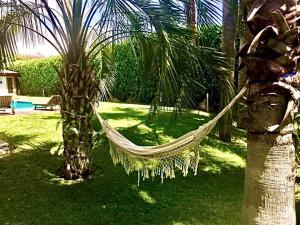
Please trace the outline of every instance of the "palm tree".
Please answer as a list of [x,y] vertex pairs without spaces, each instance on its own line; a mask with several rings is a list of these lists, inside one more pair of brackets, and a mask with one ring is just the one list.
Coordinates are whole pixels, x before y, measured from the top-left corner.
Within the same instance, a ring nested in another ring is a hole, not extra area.
[[244,1],[246,16],[245,20],[252,35],[252,41],[245,45],[240,54],[243,59],[242,66],[246,66],[246,72],[249,83],[249,92],[247,98],[249,123],[248,124],[248,139],[247,160],[243,209],[243,225],[268,225],[272,224],[291,225],[296,225],[295,206],[295,175],[296,171],[295,160],[295,141],[293,133],[293,115],[298,111],[296,103],[299,98],[299,84],[298,65],[297,61],[299,56],[299,12],[298,1],[291,0],[287,1],[276,0],[272,1],[248,1]]
[[98,73],[91,62],[97,57],[105,57],[105,54],[101,54],[105,48],[113,43],[124,40],[131,36],[138,38],[138,33],[157,33],[162,44],[167,43],[167,29],[175,29],[175,24],[180,24],[181,12],[175,4],[164,0],[159,3],[145,0],[105,1],[60,0],[50,1],[44,0],[34,1],[12,0],[7,8],[13,8],[18,12],[22,11],[32,15],[31,19],[13,21],[12,24],[27,30],[26,36],[35,34],[52,45],[62,57],[63,64],[62,68],[56,68],[60,82],[61,110],[63,128],[64,161],[63,176],[68,179],[74,179],[87,176],[91,170],[91,156],[93,145],[93,134],[92,123],[93,109],[92,105],[98,100],[102,88]]
[[[59,0],[51,1],[42,0],[36,1],[10,0],[7,9],[13,9],[19,13],[25,12],[32,16],[30,19],[14,21],[10,24],[24,29],[25,37],[29,39],[34,34],[52,45],[62,57],[63,64],[62,68],[56,68],[60,82],[61,110],[63,125],[64,164],[63,169],[63,176],[68,179],[74,179],[87,176],[91,170],[91,156],[93,145],[93,131],[91,121],[93,114],[92,104],[96,102],[106,89],[104,84],[108,83],[99,80],[108,77],[108,71],[112,72],[113,65],[109,63],[109,56],[103,51],[109,49],[113,50],[112,44],[126,40],[132,36],[140,47],[136,48],[141,51],[146,63],[149,68],[158,68],[159,80],[158,92],[164,92],[165,96],[174,96],[173,90],[177,90],[176,98],[172,97],[171,101],[178,103],[180,99],[186,95],[182,87],[181,81],[186,80],[187,76],[175,80],[176,72],[173,61],[178,59],[174,50],[178,43],[184,43],[184,35],[188,34],[181,26],[185,20],[184,9],[179,1],[162,0],[158,2],[145,0],[100,1],[90,0],[85,1],[79,0]],[[146,40],[149,35],[155,35],[158,44],[153,49]],[[98,57],[102,58],[102,72],[97,74],[94,62]]]
[[[233,61],[235,57],[236,53],[235,45],[237,34],[237,26],[238,8],[239,4],[238,0],[233,1],[231,0],[224,0],[223,3],[223,17],[222,24],[223,22],[222,31],[222,50],[227,56],[231,61]],[[232,62],[232,67],[234,66],[234,62]]]
[[196,26],[196,4],[195,0],[189,0],[185,7],[187,18],[187,23],[188,29],[189,27],[192,32],[195,32]]
[[[17,23],[21,20],[28,20],[31,18],[31,14],[23,10],[19,10],[20,8],[16,8],[6,1],[0,1],[0,69],[2,69],[8,65],[13,60],[17,50],[16,45],[18,39],[20,39],[20,33],[24,32],[24,28],[23,30],[22,27],[15,26],[15,23]],[[38,37],[34,35],[31,35],[31,39],[35,42],[39,41]]]
[[[226,73],[227,63],[222,53],[217,49],[211,48],[208,43],[204,43],[200,35],[211,29],[218,29],[216,25],[221,19],[221,11],[218,7],[219,0],[182,0],[174,2],[183,2],[177,6],[185,13],[185,24],[190,35],[182,37],[182,33],[176,36],[171,35],[168,42],[169,47],[166,49],[174,49],[166,54],[165,46],[161,44],[159,39],[147,35],[138,39],[144,43],[137,47],[143,47],[139,51],[147,54],[142,54],[142,70],[143,82],[141,90],[144,90],[144,85],[156,75],[157,86],[156,91],[150,112],[150,117],[156,114],[157,110],[166,106],[174,106],[173,119],[179,115],[183,108],[198,106],[196,97],[197,93],[205,92],[206,87],[200,84],[202,80],[207,80],[211,77],[220,89],[221,104],[225,105],[230,99],[232,95],[232,85],[224,77],[224,73]],[[145,66],[144,62],[152,62],[147,64]],[[161,72],[167,69],[167,72]],[[137,52],[136,55],[141,55]],[[166,64],[169,67],[165,68]]]
[[[219,75],[217,71],[214,75],[218,74],[220,98],[219,108],[222,109],[226,106],[233,95],[233,84],[230,84],[231,74],[233,74],[234,68],[234,59],[236,55],[235,47],[236,33],[236,25],[237,13],[238,1],[223,0],[223,21],[222,44],[222,50],[227,58],[230,59],[229,62],[223,62],[223,66],[228,68],[228,70],[223,70]],[[199,29],[203,29],[203,27],[211,26],[212,27],[216,25],[221,19],[221,11],[218,7],[222,1],[214,0],[209,1],[197,0],[188,0],[185,5],[187,21],[187,26],[192,32],[196,32],[198,28],[196,25],[199,26]],[[222,141],[231,141],[232,119],[232,114],[233,113],[229,112],[220,120],[219,125],[219,136]],[[213,10],[206,10],[212,6]],[[225,79],[224,81],[224,76],[229,76]],[[208,3],[214,3],[213,6]],[[203,44],[199,43],[197,44],[201,46]],[[198,17],[197,18],[197,14],[202,16]],[[195,44],[195,36],[193,39]]]
[[[239,6],[239,24],[237,29],[239,30],[239,36],[238,34],[239,42],[239,50],[245,45],[243,44],[250,42],[252,38],[252,36],[249,31],[244,21],[243,20],[244,15],[243,8],[243,0],[241,0]],[[241,129],[246,129],[247,108],[246,106],[245,97],[244,97],[239,100],[237,105],[236,108],[236,117],[237,127]],[[245,86],[247,82],[246,80],[245,69],[240,71],[237,65],[236,70],[235,79],[236,85],[239,91]],[[240,64],[240,59],[238,54],[237,53],[236,62],[236,63]]]
[[[222,53],[223,51],[228,59],[230,70],[229,79],[234,83],[234,77],[236,50],[235,48],[237,36],[237,27],[238,5],[238,1],[227,0],[223,0],[223,15],[222,38]],[[231,142],[232,121],[233,122],[232,114],[233,113],[229,112],[220,120],[219,125],[219,137],[222,141]],[[220,108],[224,107],[222,104]]]

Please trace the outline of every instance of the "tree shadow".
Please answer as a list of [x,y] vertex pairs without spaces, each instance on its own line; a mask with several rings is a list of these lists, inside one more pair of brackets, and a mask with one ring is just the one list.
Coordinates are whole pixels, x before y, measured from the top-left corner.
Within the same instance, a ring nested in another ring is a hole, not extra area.
[[[31,150],[17,153],[0,160],[0,180],[2,180],[0,195],[0,210],[1,214],[0,224],[19,224],[23,225],[36,224],[72,224],[76,225],[95,224],[112,224],[116,225],[123,224],[129,225],[142,224],[168,225],[181,224],[199,224],[208,225],[239,224],[243,187],[243,168],[225,165],[223,161],[208,154],[204,156],[205,162],[200,162],[199,175],[184,177],[178,172],[176,179],[166,180],[162,185],[159,179],[143,181],[140,186],[137,186],[137,173],[127,176],[122,166],[113,166],[106,146],[94,151],[94,163],[95,171],[91,178],[82,182],[65,182],[57,178],[57,170],[61,164],[60,157],[50,155],[49,150],[58,143],[47,141],[30,146]],[[217,172],[213,170],[206,170],[208,164],[221,168]]]
[[[204,115],[194,114],[192,118],[188,110],[182,114],[175,122],[170,119],[170,112],[160,112],[158,116],[157,116],[152,119],[147,119],[145,112],[141,111],[137,111],[133,109],[127,108],[120,108],[116,107],[117,112],[109,113],[101,113],[101,115],[104,119],[112,121],[119,121],[123,119],[130,120],[136,120],[136,125],[129,127],[125,127],[120,126],[116,127],[120,132],[129,139],[135,141],[135,144],[144,145],[154,145],[161,144],[167,140],[158,138],[160,134],[174,138],[178,137],[185,134],[190,131],[197,129],[201,125],[209,121],[209,117]],[[94,120],[95,126],[99,127],[98,121]]]
[[[31,150],[11,154],[4,158],[0,158],[0,203],[0,224],[19,224],[23,225],[36,224],[72,224],[76,225],[95,224],[133,225],[137,224],[174,225],[194,225],[198,224],[209,225],[231,225],[240,224],[240,213],[242,205],[243,184],[244,178],[243,167],[233,165],[210,154],[210,150],[201,151],[202,160],[199,167],[198,176],[183,177],[179,172],[174,180],[166,180],[162,185],[159,179],[143,181],[140,186],[137,186],[137,174],[127,176],[122,166],[113,166],[109,155],[107,145],[94,151],[94,165],[95,171],[91,178],[83,182],[64,182],[57,177],[57,170],[61,164],[61,157],[50,155],[49,150],[59,143],[50,140],[40,143],[30,144]],[[126,109],[127,115],[121,112],[103,114],[106,119],[118,120],[127,118],[137,120],[137,124],[131,127],[119,129],[125,136],[141,145],[161,144],[165,141],[158,138],[163,133],[170,137],[175,138],[193,129],[209,120],[208,116],[193,114],[193,118],[188,114],[184,115],[176,125],[169,123],[169,115],[163,115],[146,123],[145,113]],[[216,140],[213,134],[203,141],[202,145],[245,158],[245,146],[238,144],[227,144]],[[36,136],[33,135],[12,135],[6,132],[0,132],[0,139],[18,145],[28,142]],[[235,130],[237,138],[245,138],[244,130]],[[296,210],[300,213],[300,199],[296,200]],[[59,116],[46,116],[42,118],[57,120]],[[297,215],[297,221],[300,222],[300,215]]]
[[25,134],[19,135],[14,135],[10,134],[7,132],[0,132],[0,139],[10,144],[10,146],[14,146],[15,147],[25,142],[28,142],[33,138],[37,136],[33,135],[29,135]]
[[210,137],[212,138],[207,138],[203,140],[202,145],[208,145],[217,149],[221,149],[224,152],[228,152],[233,153],[244,159],[246,158],[246,152],[245,147],[243,144],[239,143],[227,143],[220,141],[218,138],[214,137]]
[[[101,114],[106,119],[119,121],[125,118],[130,118],[138,121],[136,125],[129,127],[123,127],[117,128],[120,133],[130,140],[132,140],[135,144],[144,146],[155,145],[159,145],[165,143],[170,138],[177,138],[192,130],[196,129],[200,126],[208,122],[211,118],[209,115],[194,114],[196,113],[191,114],[188,110],[180,115],[176,122],[170,121],[170,112],[161,112],[157,117],[152,120],[145,119],[145,114],[141,112],[136,112],[135,110],[127,108],[118,108],[118,113],[107,113]],[[202,144],[211,146],[212,147],[220,149],[225,152],[229,152],[233,150],[235,154],[243,158],[246,156],[244,145],[235,143],[226,143],[219,141],[215,130],[210,133],[208,138],[204,139]],[[245,140],[246,131],[240,129],[234,128],[233,135],[236,140]]]
[[[50,140],[39,143],[30,144],[30,150],[13,153],[4,158],[0,158],[0,203],[0,224],[18,224],[22,225],[37,224],[54,224],[61,225],[69,224],[80,225],[90,224],[133,225],[139,224],[151,225],[194,225],[198,224],[209,225],[231,225],[240,224],[240,213],[242,205],[243,184],[244,178],[243,167],[230,164],[211,154],[210,149],[219,149],[224,152],[244,158],[245,150],[243,145],[235,144],[228,144],[215,140],[213,134],[204,140],[203,145],[209,149],[201,152],[202,159],[197,176],[190,175],[184,178],[179,172],[174,180],[166,180],[162,185],[159,179],[143,181],[140,186],[137,186],[137,174],[127,176],[122,166],[113,166],[107,146],[94,150],[94,165],[95,171],[91,178],[82,182],[66,182],[57,178],[57,171],[61,164],[61,157],[50,155],[49,150],[59,143]],[[101,113],[107,119],[118,120],[127,118],[137,120],[137,124],[131,127],[119,129],[125,136],[141,145],[161,144],[166,140],[158,139],[163,133],[170,137],[176,138],[208,121],[209,117],[204,115],[188,114],[183,115],[176,124],[169,123],[169,113],[161,115],[153,120],[146,122],[145,113],[125,108],[126,115],[121,112],[113,113]],[[36,136],[33,135],[12,135],[6,132],[0,132],[0,139],[18,145],[28,142]],[[245,132],[237,129],[237,138],[244,138]],[[44,115],[42,119],[59,119],[59,116]],[[300,210],[300,203],[297,199],[296,207],[298,213]],[[117,110],[124,111],[124,107]]]
[[55,115],[50,115],[44,114],[44,118],[48,120],[60,120],[61,118],[61,116],[58,112],[57,115],[53,114]]
[[101,115],[103,118],[113,120],[118,120],[123,118],[128,119],[133,119],[138,120],[145,121],[145,115],[147,115],[145,112],[137,109],[128,108],[114,107],[112,111],[113,112],[102,112]]
[[[91,178],[81,182],[69,182],[59,179],[57,170],[61,165],[61,158],[56,155],[51,155],[48,151],[59,143],[49,139],[45,142],[30,144],[30,150],[13,153],[0,160],[0,180],[3,181],[0,187],[0,220],[0,224],[14,224],[27,225],[31,224],[82,225],[94,224],[117,225],[180,225],[194,225],[198,224],[209,225],[235,225],[240,224],[240,214],[242,201],[244,173],[242,167],[230,164],[209,152],[219,148],[231,155],[243,156],[244,147],[238,145],[230,146],[212,139],[213,135],[203,141],[204,149],[201,153],[202,158],[197,176],[189,175],[185,178],[178,172],[175,179],[165,180],[162,185],[159,178],[143,181],[137,186],[137,173],[127,176],[122,166],[114,166],[109,154],[108,146],[103,145],[95,150],[93,159],[94,171]],[[169,113],[162,113],[152,120],[148,121],[144,112],[127,108],[120,108],[114,113],[102,113],[104,118],[119,121],[123,119],[131,119],[137,121],[134,126],[127,128],[120,126],[119,130],[129,139],[140,145],[154,145],[163,143],[168,138],[176,138],[196,128],[209,120],[209,116],[194,114],[184,113],[175,124],[170,123]],[[21,144],[33,138],[25,135],[17,138],[17,143]],[[3,132],[3,136],[6,140],[14,142],[16,137]],[[57,116],[45,115],[41,119],[49,117],[55,120]]]

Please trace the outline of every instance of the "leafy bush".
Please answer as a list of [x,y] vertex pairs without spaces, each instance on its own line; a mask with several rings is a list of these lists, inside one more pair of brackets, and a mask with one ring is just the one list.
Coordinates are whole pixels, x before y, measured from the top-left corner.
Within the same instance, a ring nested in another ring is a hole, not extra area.
[[58,88],[58,81],[57,74],[54,68],[55,65],[58,69],[61,65],[61,61],[59,57],[51,57],[49,58],[36,59],[28,60],[17,60],[9,69],[16,71],[20,73],[20,91],[22,95],[39,96],[50,96],[56,93]]
[[143,76],[142,77],[143,71],[141,67],[138,57],[134,54],[132,43],[128,42],[124,42],[124,43],[117,45],[115,49],[115,55],[116,77],[115,84],[112,93],[113,97],[121,101],[130,102],[147,103],[151,103],[154,96],[155,89],[156,83],[154,79],[146,81],[146,84],[142,82]]
[[[144,75],[152,68],[144,68],[143,64],[139,61],[141,57],[136,48],[134,41],[127,41],[116,45],[114,49],[115,79],[114,85],[111,91],[112,97],[120,101],[125,102],[150,104],[153,100],[157,89],[157,76],[151,76],[146,79]],[[20,90],[23,95],[42,96],[49,96],[55,94],[58,88],[58,78],[54,66],[60,67],[61,61],[59,57],[54,57],[38,59],[28,59],[23,57],[22,60],[17,60],[10,69],[20,72],[21,77],[20,86]],[[217,72],[211,71],[215,61],[212,55],[207,53],[207,51],[199,48],[197,56],[200,66],[199,70],[202,73],[194,76],[197,77],[196,82],[187,84],[195,99],[195,107],[209,92],[211,100],[212,107],[216,109],[219,101],[219,85]],[[203,46],[218,50],[220,49],[221,41],[221,26],[214,26],[208,27],[206,26],[199,29],[197,37],[197,42],[198,46]],[[183,62],[186,60],[186,53],[181,50],[185,46],[178,46],[177,55],[177,63],[175,66],[179,73],[187,76],[190,73]],[[101,56],[98,61],[92,62],[95,67],[101,67]],[[158,71],[153,70],[154,74]],[[151,41],[151,37],[148,38]],[[158,41],[154,39],[152,41]]]
[[126,101],[130,99],[137,101],[138,91],[139,93],[139,87],[141,82],[140,77],[141,72],[137,58],[134,56],[129,43],[125,43],[116,46],[115,51],[115,55],[116,77],[115,86],[112,93],[113,96],[121,101]]
[[[178,46],[181,42],[179,41],[176,46],[176,50],[177,59],[174,66],[183,79],[181,82],[184,83],[185,77],[190,75],[198,78],[193,82],[184,85],[189,87],[189,91],[193,93],[194,103],[192,106],[197,107],[198,103],[202,101],[208,92],[210,96],[211,106],[214,110],[218,110],[219,96],[219,80],[217,68],[213,69],[216,58],[216,54],[208,54],[209,49],[203,50],[200,46],[211,48],[211,51],[219,51],[221,44],[221,26],[205,26],[200,28],[197,37],[197,45],[199,46],[199,50],[197,54],[198,62],[201,68],[197,69],[199,74],[195,74],[187,68],[188,64],[184,63],[187,58],[186,52],[182,50],[186,46]],[[154,68],[143,68],[143,63],[139,62],[139,51],[139,50],[132,51],[136,48],[134,40],[117,45],[115,49],[116,77],[116,80],[112,96],[123,102],[129,102],[150,103],[153,101],[157,88],[157,76],[144,76],[150,70],[154,73],[159,73]],[[147,40],[151,42],[155,42],[158,40],[151,38],[151,36],[146,36]],[[147,55],[152,55],[151,49],[148,49]],[[164,102],[165,105],[174,105],[174,103],[170,103]],[[155,46],[154,43],[149,46]]]
[[211,48],[214,48],[218,50],[219,52],[221,49],[221,45],[222,39],[221,41],[222,33],[222,27],[219,25],[213,25],[211,26],[203,26],[199,28],[198,33],[198,43],[199,45]]

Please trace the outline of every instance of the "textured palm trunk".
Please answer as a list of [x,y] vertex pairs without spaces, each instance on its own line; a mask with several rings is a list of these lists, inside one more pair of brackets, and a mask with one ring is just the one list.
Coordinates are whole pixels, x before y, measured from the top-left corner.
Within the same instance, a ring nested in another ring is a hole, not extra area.
[[296,10],[298,1],[290,0],[257,1],[245,0],[245,17],[251,36],[250,42],[242,48],[240,55],[243,59],[242,64],[246,69],[247,78],[250,84],[247,98],[248,112],[248,136],[243,209],[243,225],[296,225],[295,200],[295,145],[293,121],[294,113],[298,112],[297,103],[299,99],[299,76],[297,60],[299,56],[299,35],[298,31],[299,21],[295,20],[297,15]]
[[[243,0],[240,1],[239,12],[239,19],[242,21],[239,21],[239,32],[241,32],[240,37],[240,50],[247,42],[248,44],[251,40],[251,35],[247,27],[243,21],[243,13],[244,15],[243,8]],[[242,97],[238,102],[237,106],[236,115],[237,127],[241,129],[246,129],[247,127],[246,121],[247,119],[247,111],[245,99],[245,95],[243,99]],[[238,71],[237,82],[237,86],[239,92],[246,85],[247,81],[246,73],[245,70],[241,70],[243,71]],[[242,62],[238,59],[238,63]]]
[[[230,67],[231,71],[230,78],[233,82],[234,76],[234,69],[235,61],[234,59],[236,54],[235,47],[235,41],[237,37],[236,34],[236,19],[237,15],[236,10],[235,10],[233,5],[230,0],[224,0],[223,3],[223,15],[222,38],[222,50],[226,55],[229,59]],[[219,125],[219,138],[223,141],[230,142],[231,140],[232,125],[233,121],[231,114],[227,114],[220,120]],[[222,108],[226,105],[221,105],[220,108]]]
[[62,108],[61,112],[63,121],[63,126],[62,130],[63,132],[64,154],[64,165],[63,176],[67,179],[75,179],[88,176],[91,170],[91,154],[93,145],[92,140],[92,136],[93,132],[92,127],[91,120],[93,112],[88,101],[87,102],[84,98],[71,96],[67,94],[62,97]]
[[61,113],[63,122],[62,133],[63,131],[64,154],[64,160],[63,177],[67,179],[72,179],[83,178],[89,175],[91,171],[93,140],[92,141],[93,133],[92,123],[93,109],[90,103],[93,103],[98,93],[96,76],[93,70],[89,66],[84,55],[84,53],[82,58],[75,50],[80,48],[73,47],[65,61],[63,70],[60,74],[61,92]]
[[280,123],[287,109],[288,101],[286,94],[279,91],[265,92],[257,94],[260,91],[257,84],[250,87],[250,91],[248,98],[249,116],[248,135],[247,162],[245,176],[244,203],[243,204],[243,225],[296,225],[294,189],[295,165],[295,142],[293,134],[293,125],[291,116],[287,119],[282,127],[274,132],[267,132],[265,127],[271,127]]
[[[237,106],[237,119],[236,117],[237,123],[237,128],[246,130],[247,128],[247,110],[246,103],[244,98],[241,98],[238,103]],[[245,74],[242,70],[239,74],[238,83],[238,89],[239,91],[245,86],[247,82]]]
[[187,21],[188,26],[194,33],[196,30],[196,4],[195,0],[189,0],[189,1],[186,7]]

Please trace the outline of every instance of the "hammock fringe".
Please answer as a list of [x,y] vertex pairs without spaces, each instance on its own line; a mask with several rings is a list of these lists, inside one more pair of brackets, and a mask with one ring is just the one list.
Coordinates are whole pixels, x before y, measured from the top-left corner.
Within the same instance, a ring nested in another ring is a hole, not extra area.
[[116,145],[110,141],[110,154],[114,165],[120,164],[124,167],[125,171],[128,175],[133,172],[138,172],[138,186],[142,177],[142,181],[143,180],[151,178],[160,177],[162,183],[165,178],[175,178],[175,170],[181,170],[184,177],[186,177],[188,174],[190,168],[196,176],[199,162],[200,161],[199,148],[198,146],[194,147],[189,147],[183,150],[184,153],[164,158],[159,158],[150,160],[141,157],[135,156],[128,154]]

